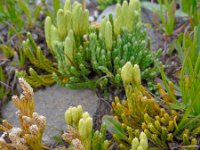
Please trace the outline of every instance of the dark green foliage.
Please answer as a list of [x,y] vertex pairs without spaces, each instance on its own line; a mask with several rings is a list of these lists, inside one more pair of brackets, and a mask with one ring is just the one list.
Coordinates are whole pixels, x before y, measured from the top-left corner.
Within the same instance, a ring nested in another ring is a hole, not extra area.
[[30,68],[29,70],[29,74],[28,75],[25,71],[21,71],[17,73],[19,77],[24,77],[31,86],[35,87],[51,85],[52,84],[56,82],[53,79],[53,72],[57,72],[56,65],[56,64],[48,59],[43,53],[40,47],[37,47],[37,46],[30,33],[27,34],[28,39],[27,40],[23,42],[23,52],[24,54],[34,67],[35,67],[41,71],[39,72],[43,72],[42,76],[41,74],[40,76],[34,69]]
[[[139,1],[130,1],[130,5],[126,0],[122,6],[118,4],[116,7],[116,16],[113,20],[111,15],[109,20],[105,18],[102,19],[100,27],[97,25],[89,25],[88,22],[87,10],[82,10],[80,4],[76,3],[71,6],[69,1],[66,1],[65,8],[58,11],[57,26],[52,25],[52,23],[49,17],[47,17],[45,22],[46,38],[48,45],[53,51],[58,62],[58,69],[61,74],[69,79],[69,80],[65,85],[59,77],[54,76],[55,80],[62,85],[72,88],[90,88],[99,87],[104,90],[111,89],[121,89],[122,85],[120,74],[121,74],[121,69],[124,64],[129,61],[133,64],[137,64],[141,67],[142,79],[150,80],[158,73],[154,67],[154,61],[160,56],[160,51],[156,52],[151,52],[148,46],[148,40],[146,35],[146,31],[143,30],[140,15],[140,5]],[[68,16],[72,15],[71,25],[69,22],[64,23],[71,28],[65,30],[61,28],[64,24],[61,18],[71,17]],[[78,23],[76,16],[80,17],[82,14],[84,23],[77,26],[73,26],[74,21]],[[70,15],[66,16],[62,12],[66,12]]]
[[51,85],[55,83],[55,80],[54,82],[52,74],[40,75],[34,70],[35,69],[30,68],[28,74],[24,71],[17,72],[17,75],[20,77],[22,77],[26,79],[28,83],[34,87],[38,87]]
[[57,50],[57,55],[58,63],[60,67],[59,68],[65,76],[69,76],[70,81],[65,85],[73,88],[82,87],[94,87],[95,83],[97,83],[103,88],[107,88],[107,85],[111,84],[111,87],[119,87],[122,85],[120,76],[121,68],[127,61],[131,61],[132,64],[138,64],[141,66],[142,74],[142,78],[147,80],[150,79],[156,75],[156,71],[155,68],[152,68],[154,60],[159,57],[160,51],[153,54],[146,46],[145,37],[146,39],[146,32],[142,31],[141,27],[136,27],[136,29],[131,33],[124,29],[122,33],[117,37],[113,41],[113,46],[112,51],[106,50],[106,46],[104,38],[98,36],[98,31],[94,30],[90,33],[88,41],[85,41],[85,45],[79,47],[74,57],[73,65],[68,65],[65,61],[64,47],[61,42],[55,46]]
[[108,149],[110,145],[110,141],[107,140],[106,133],[106,128],[105,124],[102,124],[101,127],[100,131],[96,130],[93,134],[91,144],[92,142],[91,146],[92,148],[90,149],[95,150],[106,150]]

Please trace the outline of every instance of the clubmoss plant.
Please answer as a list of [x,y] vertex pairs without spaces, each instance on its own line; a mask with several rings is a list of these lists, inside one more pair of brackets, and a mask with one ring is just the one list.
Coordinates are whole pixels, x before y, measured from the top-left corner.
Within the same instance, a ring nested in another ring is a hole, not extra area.
[[112,134],[114,141],[118,144],[118,148],[121,149],[135,149],[137,150],[138,148],[142,149],[141,148],[145,150],[148,149],[149,145],[149,143],[146,134],[138,129],[133,128],[129,126],[128,127],[126,123],[122,123],[117,120],[117,116],[104,116],[103,118],[103,122],[106,126],[107,130]]
[[71,107],[66,110],[65,115],[65,120],[68,126],[67,131],[67,132],[62,135],[62,138],[66,141],[70,143],[73,149],[74,148],[76,150],[107,150],[110,144],[110,141],[106,140],[106,130],[105,125],[102,125],[100,131],[93,131],[93,123],[92,119],[88,113],[89,112],[83,112],[82,106],[80,105],[76,107]]
[[33,87],[47,86],[50,85],[54,84],[55,82],[53,79],[53,73],[57,73],[58,74],[57,68],[57,64],[49,60],[43,53],[43,52],[40,47],[37,46],[30,33],[28,33],[27,36],[28,37],[26,41],[23,41],[23,47],[22,49],[23,53],[28,60],[33,66],[34,67],[41,72],[44,74],[40,75],[32,68],[29,68],[28,74],[26,71],[17,71],[17,73],[18,77],[22,77]]
[[0,126],[0,130],[4,133],[1,135],[0,146],[1,149],[29,149],[34,150],[32,149],[42,150],[44,147],[41,142],[43,133],[46,126],[46,119],[45,117],[38,114],[38,113],[34,112],[34,99],[33,90],[30,86],[24,79],[20,78],[19,81],[21,87],[23,91],[21,97],[20,95],[20,99],[17,95],[12,97],[13,103],[18,110],[19,110],[17,114],[20,124],[20,128],[14,127],[9,123],[5,120],[4,120]]
[[[134,137],[138,137],[139,133],[143,131],[153,144],[162,149],[167,149],[169,145],[167,144],[175,142],[178,143],[181,147],[188,146],[193,150],[197,145],[197,136],[200,132],[199,131],[200,123],[195,119],[191,119],[187,118],[188,122],[183,128],[178,125],[182,122],[183,116],[173,109],[170,109],[169,105],[167,105],[171,100],[168,94],[163,97],[162,106],[158,102],[141,84],[141,74],[138,65],[132,65],[128,61],[122,69],[121,74],[127,98],[121,102],[117,96],[112,104],[114,117],[107,116],[103,118],[106,125],[108,130],[113,134],[113,137],[118,144],[119,147],[125,149],[131,149],[131,144],[134,138]],[[159,90],[163,96],[166,91],[163,89],[159,88]],[[170,89],[173,93],[174,91],[173,84],[170,83],[171,86]]]
[[93,88],[98,86],[102,89],[107,89],[108,84],[110,88],[120,88],[121,84],[121,68],[125,63],[129,61],[133,64],[137,63],[141,66],[142,74],[142,78],[148,80],[155,76],[156,70],[153,66],[153,60],[159,57],[159,52],[155,53],[150,52],[146,40],[146,32],[142,28],[140,6],[139,0],[131,0],[129,4],[125,0],[122,5],[118,4],[116,7],[116,17],[108,19],[104,18],[99,25],[89,24],[88,14],[88,10],[81,7],[81,4],[75,2],[71,6],[70,0],[66,0],[64,8],[59,10],[57,14],[57,22],[55,26],[49,17],[46,18],[45,25],[45,33],[48,46],[55,55],[58,62],[58,69],[61,74],[70,79],[67,83],[60,81],[55,73],[54,79],[61,84],[71,88],[82,88],[86,87]]
[[[57,13],[56,24],[57,25],[54,25],[50,17],[48,15],[45,21],[45,36],[48,47],[52,50],[55,55],[57,53],[55,49],[55,42],[64,42],[66,45],[67,41],[67,36],[69,35],[73,36],[70,39],[71,41],[72,39],[72,46],[79,46],[83,40],[83,35],[87,33],[88,31],[89,20],[88,19],[89,15],[89,11],[87,9],[83,9],[81,4],[77,2],[74,2],[73,5],[72,5],[70,0],[66,0],[65,4],[63,9],[59,9]],[[73,49],[71,50],[70,47],[66,46],[65,48],[66,50],[64,51],[68,52],[72,51]],[[73,41],[73,37],[74,37],[74,40],[76,41]],[[70,32],[74,31],[73,32],[73,33]],[[74,48],[76,47],[71,47]]]
[[139,138],[139,140],[136,136],[132,141],[132,145],[131,150],[147,150],[148,148],[148,140],[146,134],[143,132],[141,132]]

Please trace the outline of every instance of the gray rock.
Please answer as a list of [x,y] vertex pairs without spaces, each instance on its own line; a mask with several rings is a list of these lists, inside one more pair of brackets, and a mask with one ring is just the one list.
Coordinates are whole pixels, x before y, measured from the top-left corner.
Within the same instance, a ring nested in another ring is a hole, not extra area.
[[142,22],[147,23],[154,24],[155,20],[160,21],[159,18],[155,13],[148,9],[144,7],[143,6],[141,10],[142,16]]
[[[145,27],[146,31],[147,31],[147,35],[151,38],[151,50],[157,50],[163,46],[161,46],[163,43],[160,37],[160,34],[157,32],[156,31],[153,27]],[[147,23],[153,25],[154,25],[154,20],[157,19],[155,20],[159,21],[159,19],[157,15],[155,14],[150,10],[146,8],[142,7],[141,12],[142,10],[142,21],[144,24]]]
[[151,41],[151,50],[155,51],[159,49],[160,48],[162,48],[164,43],[163,42],[161,38],[160,39],[161,35],[153,29],[151,28],[145,27],[148,37],[150,37]]
[[100,23],[103,17],[104,17],[108,18],[110,14],[114,15],[112,16],[115,17],[115,9],[116,5],[112,5],[110,6],[109,6],[105,9],[104,10],[99,16],[97,20],[97,22],[99,22]]
[[[39,90],[38,92],[35,92],[35,111],[39,113],[40,115],[44,115],[47,119],[47,126],[43,137],[43,141],[47,144],[51,144],[55,142],[54,141],[52,137],[59,134],[62,129],[65,130],[66,128],[66,124],[64,118],[64,114],[67,108],[71,106],[73,106],[82,105],[84,110],[89,112],[92,117],[94,113],[95,113],[97,105],[97,99],[98,99],[94,92],[90,90],[86,89],[80,90],[72,90],[54,85],[56,86],[49,87],[43,90]],[[12,102],[11,101],[6,104],[2,110],[2,115],[4,119],[6,119],[15,126],[19,128],[19,123],[16,115],[16,111],[17,111],[12,104]]]

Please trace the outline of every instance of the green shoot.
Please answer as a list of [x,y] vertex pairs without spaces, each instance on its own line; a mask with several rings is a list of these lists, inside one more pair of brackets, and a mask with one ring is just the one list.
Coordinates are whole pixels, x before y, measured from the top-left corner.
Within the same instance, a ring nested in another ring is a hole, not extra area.
[[[164,0],[164,5],[163,7],[163,2],[160,0],[158,0],[160,7],[160,9],[159,16],[162,22],[162,24],[164,27],[164,29],[167,36],[168,34],[168,36],[173,34],[175,20],[176,4],[173,0]],[[165,10],[164,12],[164,8],[165,6]]]

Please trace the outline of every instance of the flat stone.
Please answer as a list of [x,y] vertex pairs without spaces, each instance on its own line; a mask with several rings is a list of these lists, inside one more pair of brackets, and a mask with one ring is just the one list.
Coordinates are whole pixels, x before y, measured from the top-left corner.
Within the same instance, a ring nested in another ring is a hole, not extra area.
[[[44,116],[47,118],[47,125],[46,129],[44,133],[43,140],[46,144],[51,144],[55,142],[52,137],[59,134],[62,129],[65,130],[66,128],[66,124],[64,118],[64,114],[67,108],[71,106],[83,105],[82,106],[84,110],[89,112],[91,116],[93,116],[96,110],[97,105],[97,101],[98,99],[94,92],[90,90],[86,89],[76,90],[72,90],[62,87],[56,85],[54,86],[45,88],[44,90],[40,90],[36,92],[34,97],[35,99],[35,111]],[[7,120],[13,125],[16,127],[19,127],[19,123],[16,114],[17,109],[12,105],[11,101],[6,104],[2,110],[2,114],[3,118]]]
[[114,19],[115,15],[115,9],[116,5],[112,5],[110,6],[109,6],[105,9],[103,11],[99,16],[97,20],[97,22],[99,22],[100,23],[102,19],[102,18],[106,17],[107,19],[111,13],[112,14]]

